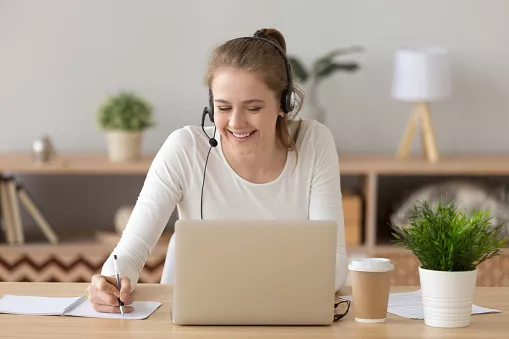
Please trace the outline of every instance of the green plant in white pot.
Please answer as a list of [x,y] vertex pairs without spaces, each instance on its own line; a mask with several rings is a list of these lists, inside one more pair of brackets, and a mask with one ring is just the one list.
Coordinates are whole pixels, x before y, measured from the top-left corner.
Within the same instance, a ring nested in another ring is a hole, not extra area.
[[98,123],[100,128],[106,132],[108,147],[108,155],[111,162],[129,162],[138,161],[141,156],[142,131],[154,125],[152,118],[153,110],[151,105],[144,99],[132,92],[121,91],[115,95],[108,97],[98,110]]
[[405,246],[415,254],[421,263],[419,270],[425,324],[434,327],[464,327],[470,324],[472,307],[476,284],[478,265],[494,256],[499,255],[502,247],[506,246],[506,242],[501,234],[500,230],[503,225],[492,225],[490,212],[478,210],[468,212],[460,210],[453,202],[442,199],[431,207],[427,201],[419,202],[412,207],[409,227],[400,227],[396,225],[391,225],[397,246]]

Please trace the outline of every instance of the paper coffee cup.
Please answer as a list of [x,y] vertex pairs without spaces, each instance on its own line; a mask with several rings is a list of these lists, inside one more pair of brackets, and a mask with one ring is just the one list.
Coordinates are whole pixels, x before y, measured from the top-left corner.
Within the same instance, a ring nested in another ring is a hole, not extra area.
[[390,290],[390,285],[391,275],[394,267],[389,259],[381,258],[365,258],[353,260],[349,266],[351,278],[355,321],[365,323],[378,323],[385,322],[387,315],[388,302]]

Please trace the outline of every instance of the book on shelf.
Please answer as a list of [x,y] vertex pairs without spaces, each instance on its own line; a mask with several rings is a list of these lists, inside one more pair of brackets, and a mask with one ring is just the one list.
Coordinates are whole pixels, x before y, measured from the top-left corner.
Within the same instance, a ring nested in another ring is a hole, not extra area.
[[10,195],[7,180],[0,176],[0,208],[2,220],[2,227],[4,232],[6,236],[6,240],[8,244],[12,245],[16,243],[15,233],[11,215],[10,200]]
[[6,239],[7,243],[12,245],[17,244],[22,244],[25,242],[21,215],[21,205],[25,209],[43,233],[50,243],[57,244],[59,239],[53,228],[34,201],[25,187],[21,184],[16,182],[13,177],[2,177],[0,181],[0,200],[4,231],[6,235]]
[[15,242],[18,244],[24,244],[24,235],[21,217],[21,213],[19,204],[19,200],[17,198],[16,183],[12,177],[10,177],[6,180],[7,184],[7,188],[9,196],[9,206],[11,214],[11,224],[13,227],[15,238]]

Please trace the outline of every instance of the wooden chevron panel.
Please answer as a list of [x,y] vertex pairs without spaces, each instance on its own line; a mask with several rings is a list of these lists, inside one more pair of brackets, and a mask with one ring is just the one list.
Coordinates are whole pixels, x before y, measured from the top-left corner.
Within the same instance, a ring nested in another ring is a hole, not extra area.
[[[73,245],[65,244],[57,246],[46,245],[24,246],[0,246],[0,281],[23,282],[89,282],[93,274],[99,273],[103,264],[118,240],[118,235],[102,235],[101,241]],[[419,286],[418,268],[420,263],[415,256],[409,252],[378,250],[375,255],[379,257],[388,257],[395,263],[395,269],[392,279],[392,285]],[[509,286],[509,251],[505,251],[501,256],[495,257],[481,264],[479,268],[477,286]],[[155,247],[140,275],[139,282],[158,283],[161,277],[164,264],[169,237],[166,237]]]
[[[478,266],[477,286],[482,287],[509,287],[509,254],[506,252],[499,256],[491,258]],[[410,253],[378,252],[376,257],[383,257],[391,259],[396,267],[392,279],[392,285],[397,286],[405,285],[408,286],[416,286],[420,285],[418,269],[420,263],[414,255]]]
[[[23,282],[89,282],[93,275],[100,272],[102,266],[120,239],[120,235],[115,232],[101,232],[96,233],[95,240],[72,243],[67,241],[57,245],[41,243],[26,244],[22,246],[0,246],[0,281]],[[159,283],[161,277],[171,233],[163,233],[141,273],[139,282]]]
[[[88,282],[94,273],[99,273],[103,264],[107,258],[108,254],[96,255],[87,256],[83,254],[60,256],[57,254],[50,254],[42,255],[38,253],[31,253],[6,256],[0,254],[0,281],[29,282],[33,281],[42,282]],[[140,276],[140,282],[159,282],[161,277],[165,258],[164,256],[152,256],[147,262]]]

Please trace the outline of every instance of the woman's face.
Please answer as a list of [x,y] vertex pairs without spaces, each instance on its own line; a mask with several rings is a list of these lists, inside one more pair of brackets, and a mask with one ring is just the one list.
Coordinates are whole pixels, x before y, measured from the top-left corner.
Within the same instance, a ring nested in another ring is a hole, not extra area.
[[214,118],[215,124],[222,137],[222,144],[234,155],[258,154],[272,148],[276,142],[276,123],[278,114],[282,114],[280,107],[280,101],[276,99],[275,93],[264,83],[259,75],[248,71],[229,68],[224,68],[217,71],[211,87],[214,99]]

